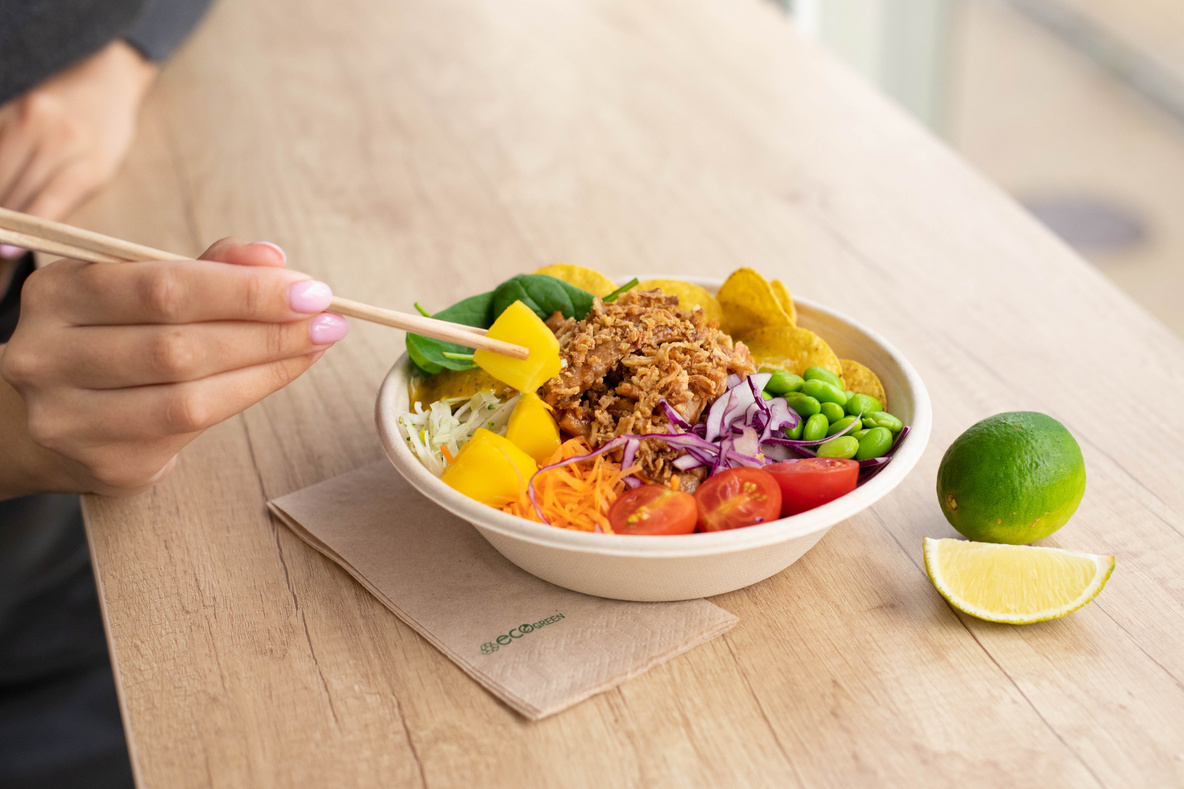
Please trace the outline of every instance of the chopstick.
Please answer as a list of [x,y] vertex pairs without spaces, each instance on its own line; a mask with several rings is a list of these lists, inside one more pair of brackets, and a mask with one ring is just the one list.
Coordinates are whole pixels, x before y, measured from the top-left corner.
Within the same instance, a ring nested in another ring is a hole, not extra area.
[[[161,250],[60,223],[0,208],[0,242],[44,253],[97,263],[132,262],[160,260],[187,260],[186,256]],[[484,336],[486,329],[390,310],[335,296],[327,310],[347,316],[478,349],[485,350],[519,359],[526,359],[530,353],[527,348]]]

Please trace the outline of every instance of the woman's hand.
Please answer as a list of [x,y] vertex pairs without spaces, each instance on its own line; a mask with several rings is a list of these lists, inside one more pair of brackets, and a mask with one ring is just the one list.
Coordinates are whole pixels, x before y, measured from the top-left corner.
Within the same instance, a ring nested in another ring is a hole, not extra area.
[[113,176],[133,140],[139,107],[154,79],[157,68],[126,43],[118,41],[0,107],[0,206],[55,220],[61,218],[82,199]]
[[344,318],[324,311],[331,297],[328,286],[284,268],[283,252],[271,244],[245,244],[228,238],[215,244],[197,261],[97,264],[62,259],[31,275],[23,287],[21,320],[0,358],[0,376],[20,397],[0,392],[0,435],[23,450],[9,469],[0,458],[0,496],[52,490],[92,491],[113,496],[138,492],[163,478],[173,466],[176,453],[204,430],[236,414],[297,378],[349,330]]

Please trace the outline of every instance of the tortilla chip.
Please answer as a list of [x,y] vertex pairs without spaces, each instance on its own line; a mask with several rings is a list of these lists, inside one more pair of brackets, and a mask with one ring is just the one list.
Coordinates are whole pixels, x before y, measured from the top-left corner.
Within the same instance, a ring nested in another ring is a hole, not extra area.
[[751,268],[741,268],[732,273],[720,288],[717,296],[723,311],[724,319],[722,328],[735,339],[743,339],[757,331],[769,327],[792,327],[795,323],[779,302],[769,282]]
[[885,391],[881,382],[877,375],[861,363],[847,359],[841,359],[842,376],[848,390],[876,398],[881,404],[884,410],[888,411],[888,403]]
[[792,326],[774,326],[761,329],[748,335],[744,340],[757,367],[768,367],[800,375],[808,368],[814,366],[821,367],[842,376],[842,365],[830,346],[818,335],[808,330]]
[[770,282],[771,288],[778,302],[789,316],[794,325],[796,325],[797,316],[795,307],[790,293],[784,284],[779,280],[774,280]]
[[635,289],[641,291],[657,289],[666,295],[678,296],[680,308],[691,310],[697,306],[701,308],[708,319],[714,319],[722,324],[723,318],[723,312],[718,300],[702,287],[682,281],[665,279],[653,279],[640,282]]
[[613,292],[617,287],[609,278],[594,270],[585,267],[572,264],[555,264],[536,269],[535,274],[549,275],[588,292],[595,296],[603,297]]

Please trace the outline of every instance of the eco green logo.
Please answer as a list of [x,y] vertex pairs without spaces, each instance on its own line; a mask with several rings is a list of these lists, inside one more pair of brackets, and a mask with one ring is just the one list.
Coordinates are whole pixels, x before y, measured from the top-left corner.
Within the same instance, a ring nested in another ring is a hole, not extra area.
[[489,655],[495,653],[502,647],[510,645],[516,640],[538,629],[565,619],[563,613],[558,613],[552,616],[534,623],[526,623],[512,629],[507,633],[500,635],[492,641],[482,644],[480,648],[481,655]]

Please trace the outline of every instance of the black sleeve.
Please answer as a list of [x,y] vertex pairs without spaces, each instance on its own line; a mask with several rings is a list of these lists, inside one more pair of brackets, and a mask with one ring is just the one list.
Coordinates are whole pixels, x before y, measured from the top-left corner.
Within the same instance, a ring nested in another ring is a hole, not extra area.
[[61,70],[94,53],[129,29],[147,5],[146,0],[0,0],[0,104],[7,102]]
[[196,26],[213,0],[147,0],[145,7],[130,29],[124,34],[124,38],[150,60],[157,62],[167,59],[172,52]]

